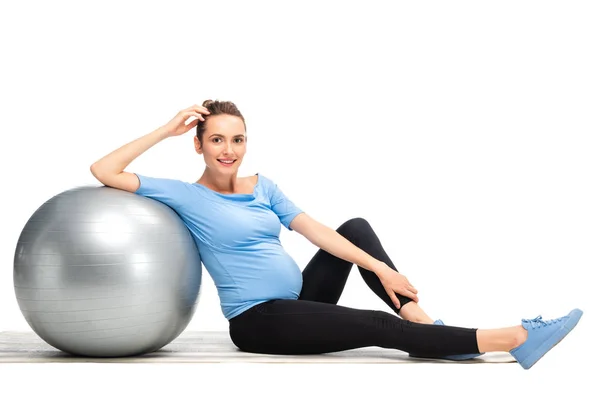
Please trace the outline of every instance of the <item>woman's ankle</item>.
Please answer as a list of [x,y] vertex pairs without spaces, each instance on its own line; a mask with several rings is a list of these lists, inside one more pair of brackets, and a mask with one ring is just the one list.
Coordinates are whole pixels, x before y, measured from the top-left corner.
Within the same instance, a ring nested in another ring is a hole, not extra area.
[[486,352],[501,351],[508,352],[522,345],[527,340],[527,331],[521,326],[513,326],[513,327],[494,329],[477,329],[477,339],[480,352]]
[[515,327],[516,334],[515,335],[515,340],[514,347],[509,350],[511,350],[520,346],[527,340],[528,335],[528,331],[521,325]]
[[420,308],[418,304],[413,302],[410,302],[402,306],[398,314],[402,319],[413,322],[417,323],[428,324],[432,324],[434,321]]

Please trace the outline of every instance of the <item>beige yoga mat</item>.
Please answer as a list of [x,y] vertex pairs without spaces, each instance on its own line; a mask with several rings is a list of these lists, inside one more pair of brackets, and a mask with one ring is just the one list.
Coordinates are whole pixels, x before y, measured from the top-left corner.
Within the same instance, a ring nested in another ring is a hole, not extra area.
[[506,353],[489,353],[472,360],[458,362],[443,360],[419,359],[408,357],[407,353],[393,349],[370,347],[317,355],[303,355],[299,356],[254,354],[240,351],[231,341],[228,332],[214,331],[185,331],[171,343],[156,352],[134,357],[118,358],[90,358],[73,356],[60,351],[47,344],[33,332],[0,331],[0,363],[83,363],[87,362],[98,363],[353,363],[357,364],[364,363],[480,363],[506,363],[515,362],[514,358]]

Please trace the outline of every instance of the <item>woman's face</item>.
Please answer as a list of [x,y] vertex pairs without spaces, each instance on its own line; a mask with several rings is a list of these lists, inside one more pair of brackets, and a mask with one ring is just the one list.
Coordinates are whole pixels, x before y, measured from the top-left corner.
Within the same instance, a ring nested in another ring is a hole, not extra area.
[[246,152],[246,136],[244,124],[241,118],[229,115],[221,114],[222,115],[208,116],[205,123],[205,130],[201,145],[196,135],[194,138],[195,147],[198,154],[203,154],[207,167],[212,169],[214,172],[227,175],[236,173]]

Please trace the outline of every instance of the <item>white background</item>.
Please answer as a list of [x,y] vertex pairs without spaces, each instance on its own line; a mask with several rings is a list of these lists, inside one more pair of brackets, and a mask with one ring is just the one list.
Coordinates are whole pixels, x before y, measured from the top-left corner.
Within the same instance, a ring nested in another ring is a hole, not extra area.
[[[332,372],[317,372],[320,368],[298,369],[304,383],[309,373],[325,384],[329,393],[400,395],[400,391],[429,392],[434,376],[441,394],[479,395],[504,379],[522,384],[520,393],[537,393],[539,386],[557,384],[571,375],[580,385],[587,384],[585,363],[597,326],[597,283],[592,277],[600,263],[599,117],[600,102],[599,7],[593,1],[445,1],[433,2],[355,1],[237,2],[197,1],[160,2],[107,1],[97,2],[35,1],[7,2],[0,5],[0,92],[1,162],[0,330],[29,330],[15,300],[12,280],[14,251],[21,229],[35,210],[51,196],[78,185],[97,184],[88,167],[110,151],[168,122],[179,110],[208,99],[234,101],[246,118],[249,149],[239,174],[245,176],[259,172],[275,181],[289,198],[316,219],[333,228],[355,216],[369,220],[398,269],[418,288],[423,309],[448,324],[485,328],[517,325],[521,318],[556,318],[579,306],[585,314],[574,332],[528,373],[515,364],[492,366],[419,365],[385,366],[381,370],[335,366],[344,387],[332,385]],[[288,372],[276,369],[185,366],[173,374],[139,366],[144,379],[174,378],[178,389],[189,380],[232,390],[264,398],[270,391],[247,391],[256,382],[298,389],[298,376],[285,382]],[[125,169],[147,175],[196,181],[204,169],[203,158],[193,151],[193,132],[159,143]],[[200,304],[188,330],[227,330],[211,277],[205,272]],[[341,305],[390,311],[364,283],[355,268],[340,301]],[[69,366],[31,367],[8,365],[18,388],[39,371],[40,382],[85,369],[63,370]],[[317,249],[299,234],[282,229],[282,242],[302,270]],[[115,382],[128,382],[118,366],[85,365],[114,373]],[[575,387],[564,383],[557,387],[548,386],[549,393],[567,393]],[[490,393],[501,396],[518,391],[512,383]],[[136,385],[123,387],[131,394],[142,393]],[[193,388],[197,396],[206,396],[201,387]],[[307,393],[320,394],[310,384]],[[240,384],[229,386],[234,376]]]

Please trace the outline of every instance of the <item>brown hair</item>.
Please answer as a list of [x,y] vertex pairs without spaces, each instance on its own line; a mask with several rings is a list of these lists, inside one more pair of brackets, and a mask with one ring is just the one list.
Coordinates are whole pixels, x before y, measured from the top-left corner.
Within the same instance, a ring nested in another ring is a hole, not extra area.
[[[204,115],[206,121],[211,117],[216,115],[225,114],[235,116],[241,118],[244,124],[244,128],[246,131],[246,125],[245,120],[241,113],[237,107],[233,102],[227,101],[212,100],[208,99],[210,100],[205,100],[202,104],[202,106],[207,108],[210,113],[208,116]],[[205,121],[199,120],[196,129],[196,136],[202,145],[202,138],[205,132]]]

